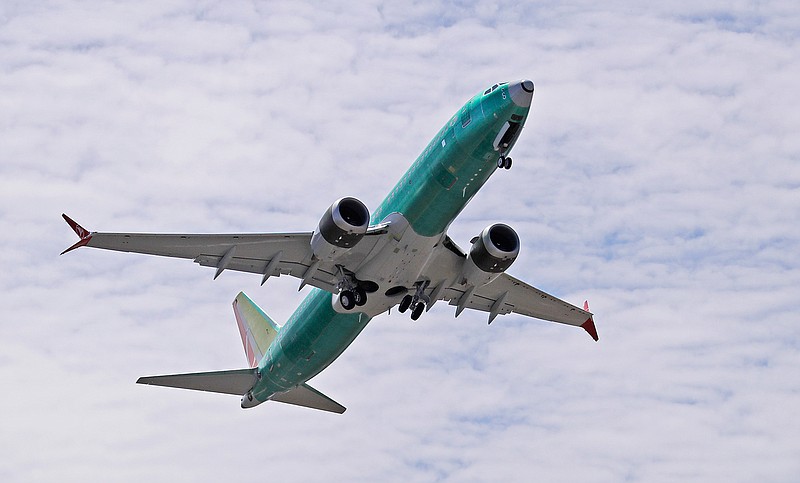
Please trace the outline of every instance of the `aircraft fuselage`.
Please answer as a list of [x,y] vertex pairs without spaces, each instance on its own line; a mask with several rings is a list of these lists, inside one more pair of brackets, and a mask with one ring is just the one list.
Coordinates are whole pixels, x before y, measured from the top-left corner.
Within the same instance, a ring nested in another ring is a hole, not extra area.
[[354,311],[344,311],[336,296],[315,287],[287,321],[258,365],[260,379],[252,391],[253,401],[243,400],[243,408],[255,405],[309,380],[333,362],[352,342],[366,326],[371,318],[386,311],[405,295],[405,288],[419,281],[437,244],[444,243],[447,228],[498,167],[498,159],[510,150],[528,116],[533,89],[531,81],[496,85],[472,98],[444,125],[371,216],[371,224],[376,225],[388,220],[389,236],[374,246],[354,273],[359,280],[368,280],[378,285],[376,290],[370,294],[366,305]]

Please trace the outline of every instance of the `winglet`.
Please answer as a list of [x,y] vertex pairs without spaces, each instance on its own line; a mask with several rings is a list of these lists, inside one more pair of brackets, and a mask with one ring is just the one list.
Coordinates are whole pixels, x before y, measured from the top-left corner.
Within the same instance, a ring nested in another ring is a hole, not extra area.
[[[590,316],[585,323],[580,326],[596,341],[600,340],[599,339],[595,325],[592,316]],[[588,312],[589,310],[588,299],[584,303],[583,309]]]
[[593,319],[590,317],[585,323],[580,326],[585,329],[595,341],[598,341],[599,339],[595,325]]
[[73,220],[65,214],[62,214],[62,216],[67,223],[73,230],[78,236],[81,239],[76,243],[62,252],[61,255],[80,247],[88,244],[92,237],[91,233]]

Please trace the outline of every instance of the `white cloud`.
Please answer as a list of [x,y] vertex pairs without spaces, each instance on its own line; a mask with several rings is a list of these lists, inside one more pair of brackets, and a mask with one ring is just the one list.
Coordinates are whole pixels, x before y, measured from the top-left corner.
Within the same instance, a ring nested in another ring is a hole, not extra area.
[[[796,288],[800,283],[800,200],[797,9],[789,2],[703,4],[674,2],[655,6],[500,2],[318,4],[160,2],[140,4],[39,2],[2,6],[0,17],[0,227],[5,235],[0,243],[0,376],[3,383],[0,479],[7,481],[101,479],[117,481],[270,477],[283,480],[510,481],[792,481],[798,473],[799,425],[791,415],[800,402]],[[373,209],[442,124],[470,96],[495,82],[527,77],[537,82],[532,115],[515,150],[513,171],[497,173],[450,229],[459,245],[493,221],[512,223],[525,244],[512,273],[577,304],[588,297],[602,338],[596,345],[580,330],[506,315],[487,327],[483,313],[452,317],[453,308],[439,304],[416,324],[397,314],[376,318],[340,359],[312,382],[349,408],[341,418],[273,403],[242,412],[235,397],[136,386],[138,375],[241,367],[244,363],[229,304],[244,289],[276,319],[285,321],[301,298],[295,280],[278,279],[261,288],[257,277],[228,273],[212,283],[212,272],[187,262],[85,250],[57,257],[74,237],[58,215],[65,211],[89,228],[113,231],[296,231],[312,229],[323,210],[340,195],[357,195]]]

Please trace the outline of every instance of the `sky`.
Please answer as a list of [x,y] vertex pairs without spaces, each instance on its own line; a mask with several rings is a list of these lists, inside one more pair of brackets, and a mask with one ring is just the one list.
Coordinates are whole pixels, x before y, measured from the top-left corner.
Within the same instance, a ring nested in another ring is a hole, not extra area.
[[[26,481],[374,481],[795,482],[800,475],[800,316],[797,308],[800,262],[800,11],[795,2],[521,2],[516,0],[431,2],[111,2],[7,1],[0,4],[0,324],[0,481]],[[377,317],[342,356],[311,383],[349,409],[341,416],[274,403],[242,411],[237,397],[135,385],[138,376],[246,367],[230,303],[242,289],[279,323],[285,321],[309,289],[285,276],[261,286],[259,276],[227,272],[214,282],[212,270],[186,261],[85,249],[58,256],[77,239],[59,215],[66,213],[90,230],[156,232],[312,231],[325,209],[340,196],[356,196],[373,210],[437,131],[470,97],[495,83],[526,78],[537,84],[530,117],[513,152],[513,169],[496,173],[451,226],[449,233],[461,247],[492,222],[514,226],[522,241],[521,255],[508,272],[579,306],[588,298],[601,340],[596,344],[580,329],[507,314],[488,326],[484,315],[439,304],[417,322],[397,313]]]

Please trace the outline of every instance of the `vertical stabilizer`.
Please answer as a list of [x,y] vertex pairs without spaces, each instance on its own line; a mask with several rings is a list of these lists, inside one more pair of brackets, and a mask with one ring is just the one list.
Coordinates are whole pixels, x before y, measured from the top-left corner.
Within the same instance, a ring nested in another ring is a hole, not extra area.
[[271,318],[267,315],[244,293],[240,292],[233,302],[233,308],[246,356],[250,367],[256,367],[277,335],[279,328]]

